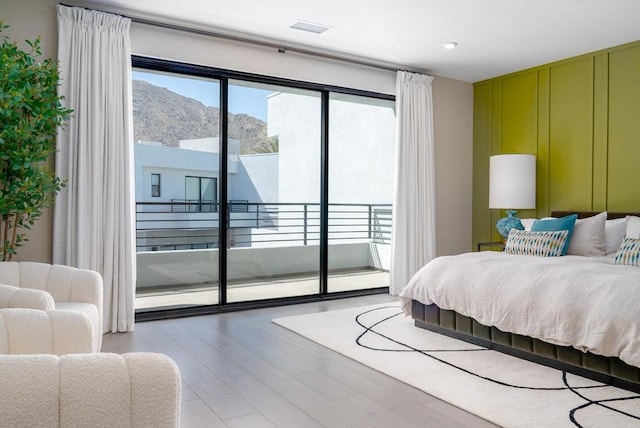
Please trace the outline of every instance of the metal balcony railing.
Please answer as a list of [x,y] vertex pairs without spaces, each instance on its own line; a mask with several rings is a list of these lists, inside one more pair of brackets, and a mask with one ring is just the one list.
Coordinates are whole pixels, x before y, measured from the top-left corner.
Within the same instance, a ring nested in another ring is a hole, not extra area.
[[[219,203],[214,201],[172,200],[168,202],[140,202],[136,203],[137,251],[166,251],[192,249],[219,248]],[[263,203],[234,200],[228,202],[229,212],[227,218],[229,234],[228,242],[230,247],[263,247],[289,245],[313,245],[319,243],[320,229],[320,205],[316,203]],[[329,204],[329,242],[334,243],[366,240],[376,243],[390,243],[392,211],[390,204]]]

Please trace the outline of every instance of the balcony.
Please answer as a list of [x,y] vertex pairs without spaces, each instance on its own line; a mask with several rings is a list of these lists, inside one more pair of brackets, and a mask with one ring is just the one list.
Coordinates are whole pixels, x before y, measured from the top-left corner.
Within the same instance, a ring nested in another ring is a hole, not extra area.
[[[227,295],[229,301],[242,301],[318,293],[318,280],[320,223],[320,205],[312,203],[265,203],[233,200],[228,203]],[[219,230],[220,215],[218,202],[213,201],[174,200],[170,202],[137,203],[137,310],[217,303]],[[389,252],[391,233],[391,206],[387,204],[329,204],[329,292],[388,286]]]

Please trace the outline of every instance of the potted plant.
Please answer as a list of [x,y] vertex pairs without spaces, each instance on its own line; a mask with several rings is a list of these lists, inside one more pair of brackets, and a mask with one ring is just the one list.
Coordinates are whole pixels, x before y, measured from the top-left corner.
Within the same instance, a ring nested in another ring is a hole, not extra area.
[[[26,42],[30,49],[26,51],[19,49],[16,43],[9,40],[8,36],[3,36],[0,46],[0,259],[4,261],[11,260],[16,253],[16,249],[27,241],[26,234],[35,221],[40,218],[45,208],[52,206],[56,195],[63,185],[61,179],[52,171],[47,162],[56,149],[55,137],[58,129],[69,117],[71,110],[64,108],[57,93],[59,78],[56,62],[49,59],[39,60],[41,56],[40,37]],[[0,34],[8,27],[0,20]]]

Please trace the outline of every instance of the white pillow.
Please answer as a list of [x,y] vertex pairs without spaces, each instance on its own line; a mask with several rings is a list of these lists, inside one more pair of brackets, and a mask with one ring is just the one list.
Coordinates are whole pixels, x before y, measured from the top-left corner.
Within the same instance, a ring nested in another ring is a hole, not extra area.
[[626,216],[626,232],[625,237],[627,238],[640,239],[640,217],[634,216]]
[[607,212],[603,212],[593,216],[576,220],[572,236],[569,245],[567,255],[593,256],[601,256],[605,254],[605,225],[607,217]]
[[537,219],[535,218],[524,218],[526,219],[521,219],[521,222],[523,226],[525,231],[531,231],[531,228],[533,224]]
[[626,218],[616,218],[618,219],[607,220],[605,224],[605,254],[608,255],[614,254],[617,252],[621,245],[626,233]]

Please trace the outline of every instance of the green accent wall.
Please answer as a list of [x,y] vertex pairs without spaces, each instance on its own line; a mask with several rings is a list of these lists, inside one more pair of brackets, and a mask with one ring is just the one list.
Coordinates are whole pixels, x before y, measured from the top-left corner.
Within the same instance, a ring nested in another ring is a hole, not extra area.
[[474,84],[473,211],[473,243],[499,240],[494,224],[505,213],[488,209],[489,156],[497,154],[516,153],[533,154],[537,156],[537,196],[536,209],[518,211],[521,218],[547,216],[552,210],[581,210],[640,211],[640,41],[536,67]]

